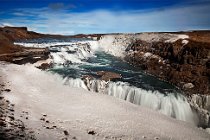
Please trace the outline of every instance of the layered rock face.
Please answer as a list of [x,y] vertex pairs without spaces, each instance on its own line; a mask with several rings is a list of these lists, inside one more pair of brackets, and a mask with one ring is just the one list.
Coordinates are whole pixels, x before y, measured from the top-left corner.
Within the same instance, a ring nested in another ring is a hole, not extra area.
[[2,61],[6,61],[18,64],[20,64],[29,63],[27,62],[33,63],[39,60],[47,59],[48,57],[49,51],[46,49],[45,49],[25,48],[21,46],[15,45],[12,43],[17,40],[28,39],[33,39],[42,37],[47,36],[42,34],[41,34],[29,31],[28,31],[26,27],[0,27],[0,60]]
[[34,32],[28,31],[26,27],[0,27],[0,54],[5,53],[11,53],[15,52],[20,51],[23,49],[22,47],[13,45],[13,43],[15,40],[26,39],[39,38],[44,35],[40,34]]
[[[210,44],[198,42],[190,40],[185,40],[189,43],[184,44],[182,39],[173,42],[166,42],[162,41],[154,42],[147,42],[140,40],[138,40],[131,44],[127,49],[129,57],[126,57],[126,60],[136,66],[140,66],[143,69],[156,76],[160,78],[168,81],[174,84],[184,90],[189,94],[199,93],[200,94],[210,94],[210,78],[209,80],[210,74],[210,68],[209,63],[210,65],[209,55],[210,49],[208,48]],[[133,52],[128,52],[131,51]]]
[[99,45],[107,52],[119,57],[121,57],[132,64],[132,65],[137,66],[149,73],[173,84],[185,91],[188,95],[193,94],[198,94],[205,95],[210,94],[210,40],[210,32],[206,31],[196,31],[194,32],[188,32],[166,33],[151,33],[129,34],[124,34],[106,35],[101,37],[99,41]]

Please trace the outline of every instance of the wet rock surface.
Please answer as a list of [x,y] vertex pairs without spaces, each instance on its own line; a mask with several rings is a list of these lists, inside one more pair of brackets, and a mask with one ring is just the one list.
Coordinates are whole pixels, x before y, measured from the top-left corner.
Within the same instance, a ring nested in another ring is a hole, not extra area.
[[83,75],[81,79],[83,80],[85,85],[89,91],[99,92],[104,93],[104,92],[108,86],[109,82],[115,80],[115,79],[119,79],[122,78],[121,74],[115,73],[116,72],[102,71],[98,71],[97,70],[96,75],[92,76],[93,75]]

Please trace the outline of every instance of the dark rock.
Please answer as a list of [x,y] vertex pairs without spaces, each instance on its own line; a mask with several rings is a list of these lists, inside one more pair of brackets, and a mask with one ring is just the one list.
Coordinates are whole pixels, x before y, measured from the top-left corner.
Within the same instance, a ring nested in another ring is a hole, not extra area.
[[0,121],[0,125],[2,126],[6,126],[6,123],[4,121]]
[[8,92],[12,91],[10,89],[5,89],[4,91]]
[[14,120],[14,116],[7,116],[12,120]]
[[11,131],[11,129],[6,129],[3,131],[7,132]]
[[18,128],[23,129],[25,129],[25,126],[20,125],[19,127],[18,125]]
[[114,79],[118,79],[122,77],[121,75],[113,72],[105,71],[99,71],[98,70],[97,75],[101,77],[101,80],[109,81]]
[[40,119],[40,120],[45,121],[45,118],[43,117],[41,118]]
[[51,128],[47,126],[46,129],[50,129]]
[[36,68],[38,68],[44,70],[48,69],[53,67],[53,63],[42,63],[41,65]]
[[65,130],[63,131],[65,135],[69,135],[68,131]]
[[94,135],[97,133],[95,131],[91,130],[87,132],[89,133],[87,134]]
[[22,134],[18,135],[21,137],[24,137],[24,135]]

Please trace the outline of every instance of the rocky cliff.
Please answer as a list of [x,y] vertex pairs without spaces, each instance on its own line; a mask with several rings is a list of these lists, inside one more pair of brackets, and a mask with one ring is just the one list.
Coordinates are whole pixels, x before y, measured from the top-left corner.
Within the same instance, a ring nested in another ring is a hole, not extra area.
[[194,93],[203,94],[210,94],[210,42],[203,42],[198,40],[194,40],[190,38],[184,40],[183,39],[179,39],[173,42],[161,41],[149,42],[141,40],[140,39],[135,41],[128,46],[126,50],[129,57],[126,57],[126,60],[136,66],[140,66],[141,68],[154,75],[175,85],[184,90],[188,94],[196,94]]
[[33,63],[39,60],[47,59],[48,57],[49,51],[46,49],[27,48],[21,47],[23,46],[14,45],[13,42],[17,40],[33,39],[38,38],[45,37],[46,35],[41,34],[30,31],[28,31],[26,27],[0,27],[0,60],[2,61],[6,61],[18,64],[28,63],[27,62]]
[[107,52],[119,57],[121,57],[133,65],[142,69],[146,72],[155,76],[163,80],[165,80],[175,85],[185,91],[188,95],[193,94],[200,94],[205,95],[210,94],[210,42],[210,32],[206,31],[196,31],[194,32],[187,32],[165,33],[151,33],[129,34],[124,34],[106,35],[101,37],[99,41],[99,46]]

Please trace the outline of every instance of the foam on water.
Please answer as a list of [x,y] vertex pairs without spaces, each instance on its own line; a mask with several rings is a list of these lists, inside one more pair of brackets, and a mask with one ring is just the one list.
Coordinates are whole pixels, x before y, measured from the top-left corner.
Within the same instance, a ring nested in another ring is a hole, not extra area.
[[18,42],[13,43],[16,45],[20,45],[26,47],[31,47],[40,48],[44,48],[54,46],[69,45],[75,44],[75,42],[56,42],[48,43],[50,42],[46,43],[32,43]]
[[17,45],[21,45],[27,47],[46,48],[50,48],[48,49],[52,52],[50,54],[55,64],[63,64],[63,65],[71,63],[84,63],[84,61],[83,60],[94,55],[94,51],[98,50],[98,42],[96,41],[78,41],[74,42],[46,42],[40,43],[32,42],[34,43],[28,42],[30,43],[22,42],[16,42],[13,44]]

